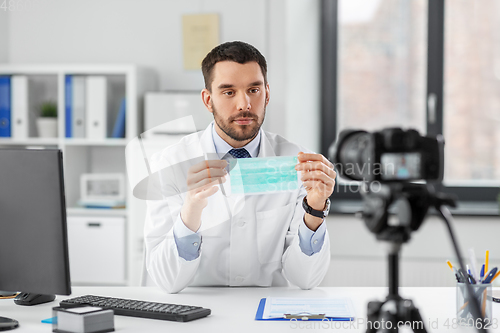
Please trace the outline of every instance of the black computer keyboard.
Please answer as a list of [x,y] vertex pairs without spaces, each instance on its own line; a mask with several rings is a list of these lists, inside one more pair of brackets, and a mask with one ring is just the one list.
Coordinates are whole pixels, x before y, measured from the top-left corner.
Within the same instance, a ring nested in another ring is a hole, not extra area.
[[211,313],[210,309],[194,306],[176,304],[160,303],[135,300],[90,295],[86,295],[61,301],[60,306],[64,308],[78,307],[84,305],[99,307],[105,309],[110,309],[114,310],[114,314],[119,315],[146,318],[185,322],[200,318],[207,316]]

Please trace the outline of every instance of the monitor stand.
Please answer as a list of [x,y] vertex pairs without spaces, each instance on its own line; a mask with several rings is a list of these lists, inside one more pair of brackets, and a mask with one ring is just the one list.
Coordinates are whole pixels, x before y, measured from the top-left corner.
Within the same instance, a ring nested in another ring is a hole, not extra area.
[[0,317],[0,331],[5,331],[14,329],[20,326],[17,320],[12,319],[4,317]]

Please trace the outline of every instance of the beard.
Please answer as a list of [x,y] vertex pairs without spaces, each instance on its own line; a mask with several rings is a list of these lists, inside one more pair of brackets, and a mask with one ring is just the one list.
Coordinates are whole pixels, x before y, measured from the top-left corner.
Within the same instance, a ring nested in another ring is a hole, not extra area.
[[[246,141],[252,139],[256,136],[262,125],[264,120],[266,108],[264,106],[264,111],[262,119],[261,119],[256,115],[248,111],[244,111],[237,114],[228,118],[227,120],[220,116],[212,101],[212,106],[214,121],[223,132],[232,139],[236,141]],[[250,118],[254,120],[250,125],[239,125],[235,123],[234,124],[234,120],[240,118]]]

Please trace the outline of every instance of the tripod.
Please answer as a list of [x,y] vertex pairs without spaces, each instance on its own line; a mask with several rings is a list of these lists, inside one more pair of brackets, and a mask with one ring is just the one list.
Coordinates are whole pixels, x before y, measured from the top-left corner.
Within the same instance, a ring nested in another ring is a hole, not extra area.
[[418,309],[414,306],[412,301],[401,297],[398,292],[399,282],[399,276],[398,272],[399,264],[399,256],[401,244],[396,243],[392,243],[390,251],[388,255],[389,273],[389,293],[385,301],[373,301],[368,303],[367,316],[367,333],[384,332],[398,332],[399,328],[398,326],[402,323],[410,324],[414,332],[419,333],[427,333],[425,326]]
[[[417,333],[427,333],[425,326],[419,311],[410,299],[402,299],[398,292],[399,284],[399,256],[402,245],[409,241],[412,232],[419,228],[427,214],[429,207],[434,207],[440,212],[442,217],[448,225],[457,256],[462,267],[461,257],[449,223],[450,214],[445,206],[456,207],[455,199],[442,193],[437,193],[431,185],[427,184],[403,183],[381,184],[378,192],[369,191],[368,183],[361,187],[361,193],[364,205],[362,214],[365,224],[371,232],[375,233],[378,240],[386,241],[390,244],[388,253],[389,293],[385,301],[373,301],[368,303],[367,314],[367,333],[384,332],[398,332],[400,327],[405,324],[410,324],[412,330]],[[396,225],[389,225],[389,209],[392,204],[396,206],[398,220]],[[480,314],[479,305],[476,301],[471,300],[473,310],[476,318],[481,318]],[[472,295],[470,285],[466,285],[469,290],[469,295]]]

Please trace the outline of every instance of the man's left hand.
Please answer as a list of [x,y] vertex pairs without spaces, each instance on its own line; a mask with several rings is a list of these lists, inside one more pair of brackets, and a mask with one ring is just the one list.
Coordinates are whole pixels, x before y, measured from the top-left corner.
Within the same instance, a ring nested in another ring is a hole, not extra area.
[[[298,155],[298,163],[295,168],[296,170],[301,172],[301,179],[307,192],[307,202],[309,206],[316,210],[324,210],[326,201],[333,192],[335,183],[336,173],[333,169],[333,164],[320,154],[306,153],[300,152]],[[323,219],[314,219],[306,218],[310,215],[306,214],[307,215],[305,220],[306,224],[311,230],[315,230],[321,223]]]

